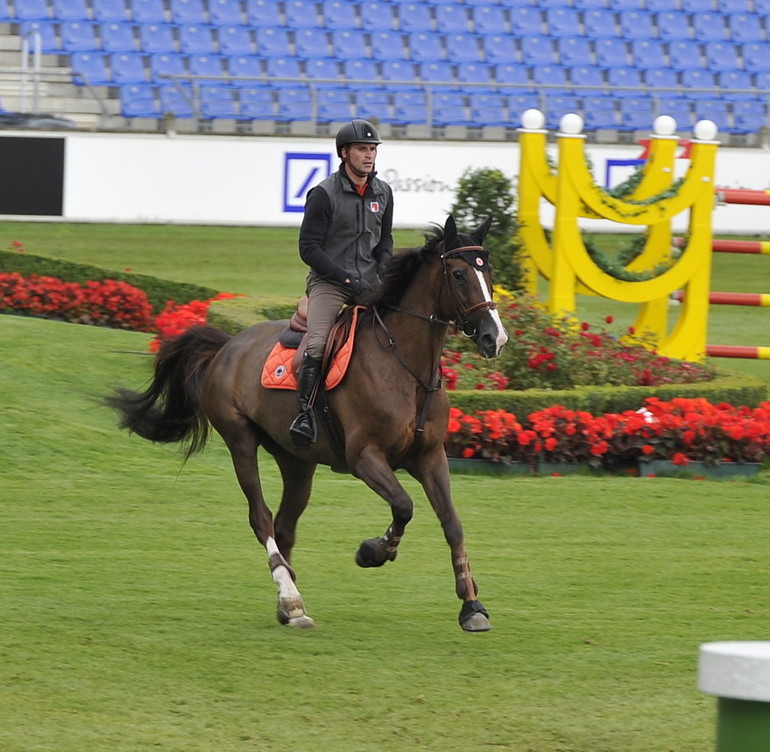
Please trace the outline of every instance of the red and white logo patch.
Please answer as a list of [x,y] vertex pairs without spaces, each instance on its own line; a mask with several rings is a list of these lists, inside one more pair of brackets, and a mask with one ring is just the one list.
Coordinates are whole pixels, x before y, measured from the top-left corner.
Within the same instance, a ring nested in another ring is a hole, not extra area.
[[475,262],[477,266],[482,267],[486,264],[485,263],[484,260],[480,257],[476,257]]
[[370,203],[370,209],[372,213],[379,213],[380,207],[379,208],[379,203],[375,201],[371,202]]

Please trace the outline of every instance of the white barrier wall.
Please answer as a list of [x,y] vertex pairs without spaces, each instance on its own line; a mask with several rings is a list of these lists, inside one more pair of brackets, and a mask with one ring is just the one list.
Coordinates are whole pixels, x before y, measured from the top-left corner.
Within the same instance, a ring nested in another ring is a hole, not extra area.
[[[21,211],[18,202],[4,204],[3,196],[17,196],[26,174],[16,160],[12,169],[0,162],[0,216],[6,219],[53,219],[91,222],[226,224],[299,226],[306,191],[338,166],[332,139],[104,134],[1,133],[0,153],[12,153],[16,143],[5,139],[44,139],[64,142],[64,169],[50,170],[50,181],[62,180],[63,197],[61,214],[52,215],[35,207],[35,195],[50,194],[50,185],[26,186],[31,193]],[[432,222],[442,222],[453,202],[457,182],[467,168],[497,167],[515,181],[520,156],[517,143],[390,141],[379,147],[378,174],[394,188],[396,226],[422,228]],[[770,152],[762,149],[722,149],[717,156],[717,186],[770,189]],[[638,145],[593,145],[587,149],[598,183],[615,185],[627,176],[643,149]],[[713,226],[717,233],[770,234],[770,211],[766,207],[716,206]],[[616,227],[586,222],[586,230],[620,230]],[[680,159],[682,173],[689,161]]]

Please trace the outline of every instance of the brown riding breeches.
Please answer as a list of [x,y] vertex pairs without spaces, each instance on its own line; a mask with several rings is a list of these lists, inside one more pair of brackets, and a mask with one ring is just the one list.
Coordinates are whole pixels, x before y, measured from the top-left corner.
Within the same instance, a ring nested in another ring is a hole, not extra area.
[[341,286],[319,278],[311,274],[307,279],[308,312],[307,317],[307,324],[308,332],[306,350],[308,356],[322,360],[330,331],[340,311],[344,305],[350,302],[353,297],[352,290],[346,289]]

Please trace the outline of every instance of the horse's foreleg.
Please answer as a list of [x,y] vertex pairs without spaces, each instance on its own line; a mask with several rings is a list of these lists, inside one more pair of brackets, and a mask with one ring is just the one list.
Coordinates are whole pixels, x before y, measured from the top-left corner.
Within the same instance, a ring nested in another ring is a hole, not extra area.
[[257,539],[266,549],[269,567],[274,581],[278,588],[278,603],[277,618],[283,624],[300,628],[315,627],[314,621],[306,614],[303,601],[295,582],[295,575],[288,562],[281,552],[276,541],[276,534],[271,512],[265,501],[258,472],[257,451],[258,443],[249,430],[242,430],[234,437],[228,432],[220,431],[230,450],[235,471],[239,484],[249,503],[249,521]]
[[473,577],[465,548],[463,528],[452,501],[448,465],[442,449],[441,456],[436,455],[431,461],[425,462],[418,468],[409,468],[410,472],[422,485],[430,502],[440,521],[447,542],[450,548],[452,564],[455,577],[455,590],[457,595],[463,602],[459,618],[460,626],[466,631],[475,632],[488,631],[492,628],[489,619],[489,614],[478,599],[478,587]]
[[362,567],[378,567],[396,558],[398,546],[404,533],[405,529],[413,514],[413,501],[400,484],[385,458],[372,448],[367,448],[360,454],[355,463],[351,463],[353,473],[390,504],[393,518],[391,523],[383,536],[364,540],[356,552],[356,563]]

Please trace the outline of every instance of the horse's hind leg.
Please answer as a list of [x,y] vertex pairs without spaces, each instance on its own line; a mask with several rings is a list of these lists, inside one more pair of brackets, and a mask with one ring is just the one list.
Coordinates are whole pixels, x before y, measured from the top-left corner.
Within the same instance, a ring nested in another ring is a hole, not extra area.
[[314,621],[306,614],[302,597],[295,583],[296,576],[280,549],[271,512],[265,501],[259,476],[257,454],[259,440],[252,424],[245,417],[238,417],[238,431],[231,425],[229,430],[217,427],[229,448],[238,482],[249,503],[249,521],[258,541],[265,547],[272,576],[279,589],[277,618],[283,624],[299,628],[311,628],[315,626]]

